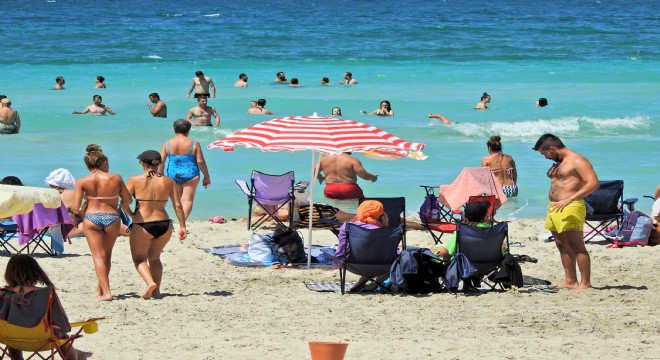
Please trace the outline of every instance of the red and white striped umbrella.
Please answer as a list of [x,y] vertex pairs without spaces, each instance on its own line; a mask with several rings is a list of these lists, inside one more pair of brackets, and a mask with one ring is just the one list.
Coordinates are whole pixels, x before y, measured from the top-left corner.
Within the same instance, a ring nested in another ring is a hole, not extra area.
[[[208,149],[221,148],[225,151],[233,151],[236,144],[249,148],[260,148],[263,152],[312,150],[312,166],[315,162],[315,153],[334,154],[345,152],[370,152],[381,156],[408,157],[420,160],[427,158],[420,152],[426,144],[407,142],[385,131],[370,125],[354,121],[329,117],[321,117],[315,116],[299,116],[278,118],[260,123],[249,127],[208,145]],[[313,200],[315,173],[310,177],[311,191],[309,210],[313,211]],[[312,217],[310,213],[309,222],[308,246],[311,250],[312,238]],[[308,268],[311,264],[311,251],[308,251]],[[316,165],[312,169],[319,169]]]
[[405,156],[412,152],[419,152],[424,148],[424,144],[405,141],[385,131],[370,125],[354,121],[329,117],[307,116],[296,116],[275,119],[260,123],[239,131],[209,145],[209,149],[218,147],[226,151],[233,151],[235,145],[239,145],[249,148],[259,148],[266,152],[277,151],[293,151],[312,150],[326,154],[333,154],[345,152],[359,152],[372,151]]

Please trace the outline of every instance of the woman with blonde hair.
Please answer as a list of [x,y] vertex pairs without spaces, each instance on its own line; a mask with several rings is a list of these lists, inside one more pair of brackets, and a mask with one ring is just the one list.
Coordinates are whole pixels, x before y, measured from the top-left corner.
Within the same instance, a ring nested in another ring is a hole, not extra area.
[[[96,292],[98,299],[104,301],[112,300],[109,282],[109,274],[111,266],[111,256],[114,245],[120,230],[121,222],[118,210],[119,205],[128,216],[133,214],[129,206],[132,200],[121,175],[109,173],[108,159],[99,146],[91,143],[87,147],[84,161],[91,174],[77,180],[75,186],[74,200],[72,210],[76,214],[83,216],[83,230],[91,252],[95,270],[98,278],[98,284]],[[80,208],[83,198],[87,201],[87,207],[83,215]]]
[[171,198],[179,224],[178,236],[181,241],[187,237],[185,217],[178,192],[172,179],[165,177],[157,171],[162,161],[160,153],[153,150],[147,150],[137,156],[144,172],[129,179],[127,183],[128,192],[135,198],[136,203],[130,235],[130,247],[133,260],[136,269],[147,285],[146,290],[141,297],[145,299],[161,297],[160,288],[163,270],[160,255],[171,237],[173,230],[172,222],[164,207]]

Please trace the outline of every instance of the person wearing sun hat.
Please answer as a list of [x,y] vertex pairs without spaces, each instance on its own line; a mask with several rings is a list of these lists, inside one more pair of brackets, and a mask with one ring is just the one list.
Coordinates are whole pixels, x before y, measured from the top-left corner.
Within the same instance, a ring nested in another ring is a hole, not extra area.
[[141,297],[145,299],[161,297],[160,288],[163,271],[160,255],[170,239],[174,230],[172,222],[165,208],[169,199],[171,199],[179,223],[178,238],[183,241],[187,236],[185,216],[179,194],[176,190],[174,180],[159,173],[158,169],[162,162],[161,154],[157,151],[147,150],[137,156],[144,173],[129,178],[126,185],[129,192],[135,199],[136,203],[130,235],[130,246],[132,258],[137,271],[146,284],[146,290]]
[[[463,212],[464,218],[463,222],[478,228],[488,228],[492,226],[490,222],[488,211],[490,204],[488,201],[483,200],[481,201],[471,202],[466,204]],[[456,232],[454,232],[449,240],[445,243],[434,246],[431,250],[440,256],[445,259],[451,259],[456,253],[458,251],[456,237]]]

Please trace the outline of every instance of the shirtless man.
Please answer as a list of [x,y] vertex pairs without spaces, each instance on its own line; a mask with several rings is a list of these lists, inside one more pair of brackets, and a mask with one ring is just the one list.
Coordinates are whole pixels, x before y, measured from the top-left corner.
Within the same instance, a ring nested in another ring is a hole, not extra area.
[[248,77],[245,73],[241,73],[239,76],[239,79],[236,83],[235,81],[234,87],[248,87],[248,82],[247,84],[248,78]]
[[[213,107],[207,106],[207,101],[206,97],[200,96],[198,99],[198,106],[191,108],[189,111],[186,119],[191,122],[193,126],[212,126],[211,121],[212,117],[215,117],[215,127],[218,127],[220,123],[220,118],[216,111]],[[194,116],[195,121],[191,120]]]
[[[555,162],[546,173],[551,181],[551,188],[549,194],[550,202],[545,227],[551,231],[558,249],[565,274],[565,280],[557,287],[576,289],[582,291],[591,288],[590,277],[591,266],[589,254],[584,244],[583,235],[583,228],[586,215],[586,208],[583,199],[599,187],[598,178],[590,162],[583,156],[567,148],[557,136],[550,134],[545,134],[539,138],[533,149],[540,152],[547,159]],[[576,268],[576,263],[582,277],[578,283]]]
[[65,80],[63,77],[59,76],[60,77],[56,77],[56,83],[53,89],[56,90],[64,90],[64,89],[63,85],[65,84]]
[[358,82],[357,80],[352,78],[352,73],[350,72],[345,72],[344,75],[344,81],[340,81],[339,84],[343,84],[348,85],[358,84]]
[[371,174],[365,169],[359,160],[353,157],[348,152],[340,154],[321,157],[317,177],[320,184],[325,180],[326,184],[324,191],[324,196],[331,199],[348,200],[359,199],[364,197],[362,190],[357,184],[357,177],[374,182],[378,180],[378,175]]
[[21,126],[20,117],[17,111],[11,108],[11,100],[7,98],[3,98],[0,102],[1,106],[0,107],[0,134],[18,134]]
[[272,115],[271,111],[265,108],[266,100],[264,99],[260,99],[256,102],[256,106],[253,107],[251,101],[251,106],[247,111],[248,114],[267,115]]
[[154,92],[154,93],[149,94],[149,99],[151,103],[155,104],[153,107],[150,103],[147,104],[149,109],[150,113],[155,117],[167,118],[167,106],[164,102],[160,100],[160,98],[158,94]]
[[74,110],[71,114],[83,114],[90,113],[97,116],[102,116],[106,114],[106,111],[112,115],[116,115],[116,112],[111,109],[107,106],[102,103],[102,97],[99,95],[93,95],[93,103],[82,111],[80,112]]
[[187,96],[188,99],[193,90],[195,90],[194,98],[198,98],[203,95],[206,98],[210,97],[209,88],[210,87],[213,93],[211,97],[216,98],[216,89],[212,80],[210,77],[204,75],[202,71],[196,71],[196,76],[193,80]]
[[276,83],[289,83],[289,81],[286,77],[284,72],[278,72],[274,81]]

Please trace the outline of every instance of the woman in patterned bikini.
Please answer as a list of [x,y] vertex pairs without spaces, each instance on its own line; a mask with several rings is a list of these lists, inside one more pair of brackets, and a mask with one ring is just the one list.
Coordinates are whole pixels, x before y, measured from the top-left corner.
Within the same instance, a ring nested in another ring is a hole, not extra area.
[[501,186],[503,191],[507,198],[518,196],[517,173],[515,162],[511,156],[503,153],[502,152],[501,136],[491,136],[487,143],[487,148],[490,155],[483,157],[481,161],[481,167],[490,167],[492,172],[498,180]]
[[[76,182],[74,200],[72,208],[73,212],[83,216],[84,232],[91,252],[98,281],[96,293],[99,300],[106,301],[112,300],[112,296],[110,291],[109,278],[112,250],[120,230],[121,223],[118,208],[119,204],[124,212],[132,216],[133,213],[130,208],[131,197],[120,175],[109,173],[108,159],[103,153],[100,147],[95,144],[87,145],[87,152],[84,158],[85,164],[91,173]],[[80,209],[83,198],[87,201],[87,207],[83,215]]]

